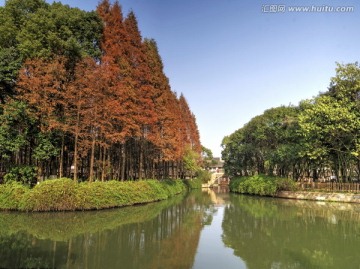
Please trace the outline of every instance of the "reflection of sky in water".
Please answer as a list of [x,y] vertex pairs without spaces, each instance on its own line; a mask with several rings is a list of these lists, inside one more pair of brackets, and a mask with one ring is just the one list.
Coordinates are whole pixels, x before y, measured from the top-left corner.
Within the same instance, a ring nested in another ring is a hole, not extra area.
[[232,268],[243,269],[247,268],[244,262],[240,258],[233,255],[233,249],[227,248],[224,244],[222,240],[222,224],[224,213],[224,206],[219,206],[213,216],[212,224],[205,226],[201,233],[198,247],[193,268],[196,269],[201,269],[205,268],[209,269],[216,268],[223,268],[230,269]]

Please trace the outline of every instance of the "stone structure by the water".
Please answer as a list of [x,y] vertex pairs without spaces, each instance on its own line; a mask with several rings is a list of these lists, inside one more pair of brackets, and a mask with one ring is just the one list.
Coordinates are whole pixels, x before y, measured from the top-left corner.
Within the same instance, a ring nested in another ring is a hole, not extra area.
[[360,203],[360,194],[348,193],[338,193],[318,192],[296,191],[297,192],[289,191],[280,191],[276,196],[280,198],[294,199],[305,200],[326,201],[331,202],[341,202],[356,203]]

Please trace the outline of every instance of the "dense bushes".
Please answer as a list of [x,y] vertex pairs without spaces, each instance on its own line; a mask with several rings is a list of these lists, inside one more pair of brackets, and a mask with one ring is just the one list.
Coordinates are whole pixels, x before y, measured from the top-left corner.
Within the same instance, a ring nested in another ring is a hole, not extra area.
[[27,211],[34,211],[75,210],[80,204],[79,197],[80,199],[81,195],[78,190],[78,184],[74,181],[69,179],[63,178],[64,179],[49,180],[44,182],[37,185],[23,196],[22,200],[21,200],[19,209]]
[[32,189],[27,188],[18,183],[11,183],[0,185],[0,209],[7,210],[36,211],[62,211],[85,210],[108,208],[117,207],[163,200],[182,192],[186,186],[180,181],[159,181],[155,180],[133,181],[120,182],[118,181],[98,182],[88,183],[90,182],[78,183],[70,179],[64,178],[62,179],[49,180],[37,185]]
[[296,190],[296,186],[294,181],[290,179],[286,178],[279,178],[267,176],[259,175],[249,177],[244,177],[232,179],[229,186],[231,191],[234,192],[246,194],[252,194],[264,196],[274,196],[278,191],[287,190]]
[[4,177],[4,182],[16,181],[29,186],[33,186],[37,183],[37,178],[36,167],[32,166],[16,166],[11,169],[9,173],[7,173]]
[[19,182],[11,181],[11,182],[4,184],[0,184],[0,209],[5,210],[15,210],[19,208],[20,203],[25,195],[30,191],[30,189]]
[[201,178],[196,177],[196,178],[184,180],[185,185],[190,189],[200,189],[202,188],[202,184],[203,182]]

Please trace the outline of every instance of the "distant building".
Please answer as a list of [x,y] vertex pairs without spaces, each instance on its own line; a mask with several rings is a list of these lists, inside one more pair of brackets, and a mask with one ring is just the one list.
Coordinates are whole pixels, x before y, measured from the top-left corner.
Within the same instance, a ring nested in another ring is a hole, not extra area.
[[208,167],[208,168],[210,172],[223,173],[224,171],[223,167],[224,165],[224,161],[220,160],[222,159],[218,157],[214,157],[212,161],[210,163]]

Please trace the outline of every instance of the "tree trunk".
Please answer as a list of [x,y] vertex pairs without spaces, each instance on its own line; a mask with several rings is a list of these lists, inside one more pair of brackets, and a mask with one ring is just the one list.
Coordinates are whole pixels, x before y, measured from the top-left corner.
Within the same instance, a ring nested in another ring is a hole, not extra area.
[[139,179],[143,179],[144,175],[143,174],[144,169],[143,156],[143,152],[144,154],[143,150],[144,146],[143,148],[143,143],[141,139],[139,141],[139,171],[138,175]]
[[124,142],[121,146],[121,161],[120,159],[121,163],[121,181],[124,181],[125,180],[125,176],[126,162],[125,145],[125,144]]
[[107,148],[103,147],[102,165],[101,177],[101,181],[103,182],[105,181],[105,177],[106,171],[105,173],[106,165],[106,149]]
[[[78,179],[78,141],[80,130],[79,125],[80,127],[80,109],[81,109],[80,105],[78,105],[77,110],[77,116],[76,123],[74,147],[74,181],[77,181]],[[81,96],[80,97],[81,99]]]
[[63,170],[64,154],[64,134],[62,134],[61,150],[60,155],[59,173],[59,178],[62,178],[63,176]]
[[96,139],[94,134],[93,136],[91,148],[90,165],[89,177],[89,181],[92,182],[94,179],[94,165],[95,153],[95,149]]

